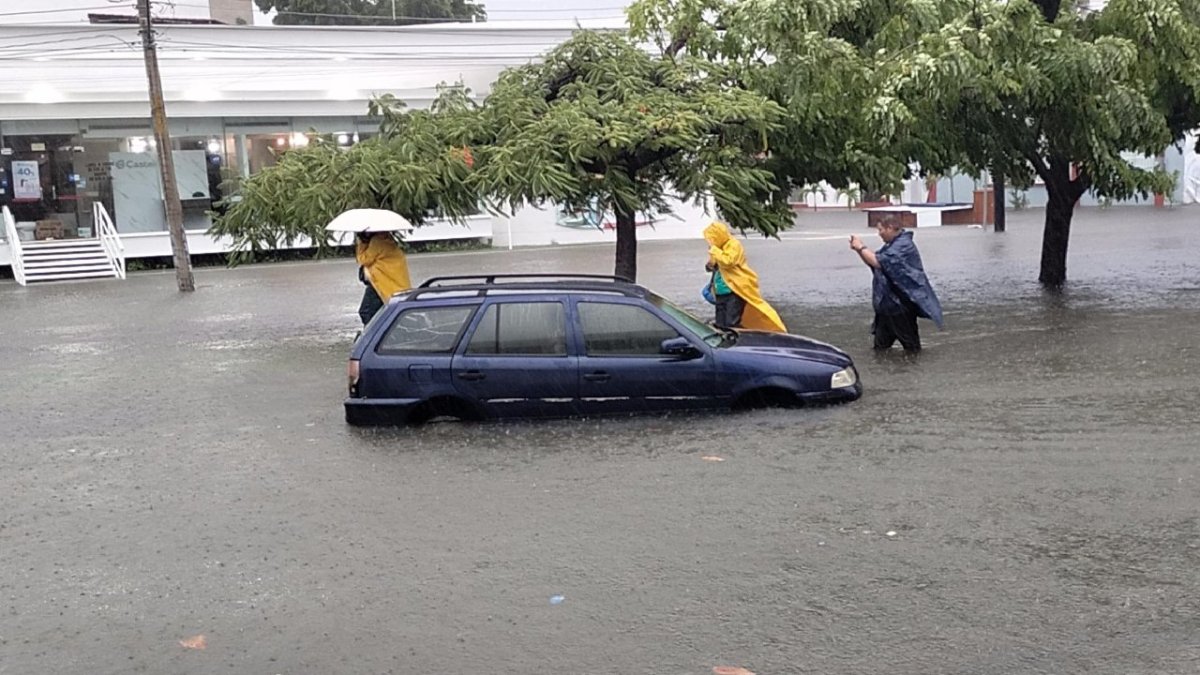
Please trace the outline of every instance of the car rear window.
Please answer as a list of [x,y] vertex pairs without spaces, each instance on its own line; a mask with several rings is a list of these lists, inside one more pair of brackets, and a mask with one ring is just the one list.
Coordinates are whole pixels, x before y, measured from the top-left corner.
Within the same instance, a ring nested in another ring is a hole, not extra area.
[[559,302],[507,302],[492,304],[487,308],[472,336],[466,351],[467,355],[506,355],[561,356],[567,355],[565,313],[563,304]]
[[375,351],[381,354],[447,354],[453,352],[466,323],[476,309],[475,305],[428,307],[407,309],[400,312]]

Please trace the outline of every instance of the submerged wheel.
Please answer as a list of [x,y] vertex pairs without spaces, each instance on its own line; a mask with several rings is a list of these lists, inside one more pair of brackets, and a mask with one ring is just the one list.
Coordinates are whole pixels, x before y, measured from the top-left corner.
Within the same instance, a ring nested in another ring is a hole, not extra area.
[[413,425],[422,425],[436,420],[451,419],[462,421],[479,421],[482,417],[475,408],[465,401],[452,397],[438,397],[422,403],[409,414],[408,422]]
[[802,406],[801,401],[793,391],[777,387],[768,387],[752,390],[743,394],[738,398],[733,407],[739,410],[781,408],[794,408]]

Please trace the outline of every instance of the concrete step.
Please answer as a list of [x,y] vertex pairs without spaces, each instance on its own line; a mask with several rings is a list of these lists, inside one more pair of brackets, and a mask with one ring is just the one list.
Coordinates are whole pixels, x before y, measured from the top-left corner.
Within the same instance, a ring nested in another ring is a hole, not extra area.
[[107,257],[103,251],[89,251],[78,253],[61,253],[49,254],[23,255],[22,259],[25,264],[38,263],[69,262],[83,260],[100,260],[107,261]]
[[21,242],[22,249],[28,251],[84,247],[101,247],[100,239],[65,239],[63,240],[48,240],[25,242]]
[[105,278],[116,278],[116,274],[110,268],[106,270],[62,271],[26,271],[26,283],[36,283],[67,280],[98,279]]
[[23,265],[26,270],[40,270],[73,269],[83,267],[95,267],[112,270],[112,267],[107,258],[101,256],[64,260],[51,260],[47,261],[29,260],[24,261]]

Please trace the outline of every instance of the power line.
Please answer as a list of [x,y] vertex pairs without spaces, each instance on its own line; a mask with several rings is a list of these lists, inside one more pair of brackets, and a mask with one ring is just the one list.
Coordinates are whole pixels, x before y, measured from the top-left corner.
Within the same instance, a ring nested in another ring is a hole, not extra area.
[[[338,18],[374,20],[388,22],[393,20],[402,21],[417,21],[451,23],[473,23],[472,19],[468,17],[437,17],[402,15],[392,16],[388,14],[359,14],[287,11],[276,10],[277,15],[319,18]],[[594,7],[583,9],[574,9],[549,7],[542,9],[513,9],[489,11],[485,5],[480,6],[489,17],[493,14],[540,14],[557,13],[564,14],[584,12],[604,12],[609,11],[624,12],[627,6],[616,6]],[[171,5],[178,7],[207,8],[207,5],[194,4],[181,2],[172,2]],[[382,26],[391,26],[394,24],[386,23]],[[478,23],[487,23],[485,20]]]
[[30,10],[15,12],[6,12],[0,13],[0,18],[8,17],[21,16],[50,14],[63,13],[73,13],[81,11],[89,11],[111,9],[111,5],[107,6],[97,6],[66,9],[34,10]]

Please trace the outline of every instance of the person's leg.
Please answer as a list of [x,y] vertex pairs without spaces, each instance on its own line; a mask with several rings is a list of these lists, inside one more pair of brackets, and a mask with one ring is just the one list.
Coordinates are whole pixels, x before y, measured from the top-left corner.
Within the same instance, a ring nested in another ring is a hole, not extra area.
[[715,296],[715,317],[714,324],[720,328],[728,328],[732,326],[729,322],[730,300],[736,296],[733,294],[720,294]]
[[366,285],[358,312],[364,326],[368,323],[379,310],[383,308],[384,304],[378,294],[371,285]]
[[734,293],[730,293],[726,313],[726,319],[728,323],[725,327],[736,328],[741,327],[743,315],[746,305],[746,301]]
[[896,340],[897,336],[893,327],[891,316],[877,313],[874,320],[872,330],[874,337],[874,349],[881,351],[890,349]]
[[917,320],[918,318],[915,312],[906,312],[903,314],[892,317],[893,321],[893,330],[900,343],[906,352],[914,353],[921,351],[921,345]]

